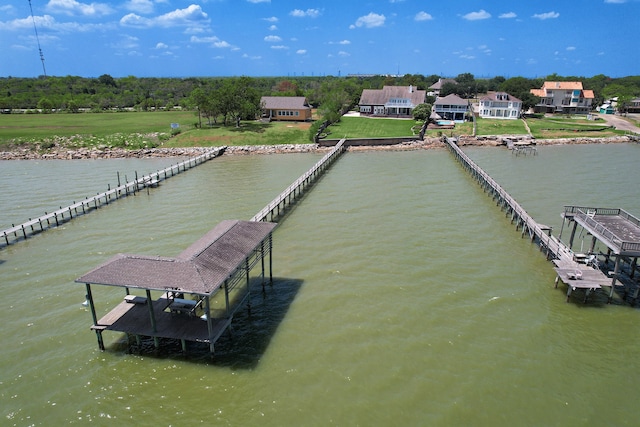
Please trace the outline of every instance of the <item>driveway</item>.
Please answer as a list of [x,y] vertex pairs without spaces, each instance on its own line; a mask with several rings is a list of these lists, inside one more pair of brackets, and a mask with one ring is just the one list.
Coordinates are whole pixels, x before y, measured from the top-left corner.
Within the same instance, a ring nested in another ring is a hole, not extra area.
[[640,128],[631,123],[624,119],[616,115],[608,114],[597,114],[597,116],[605,120],[607,124],[613,126],[617,129],[631,132],[635,133],[640,134]]

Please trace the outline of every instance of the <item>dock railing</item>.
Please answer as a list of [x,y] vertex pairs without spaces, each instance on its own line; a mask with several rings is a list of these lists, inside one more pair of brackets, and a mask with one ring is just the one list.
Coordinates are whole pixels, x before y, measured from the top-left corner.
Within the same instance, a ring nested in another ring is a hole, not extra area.
[[522,226],[522,235],[528,233],[533,241],[537,238],[541,248],[546,248],[547,254],[564,261],[569,262],[573,262],[573,254],[570,248],[553,236],[552,236],[548,227],[543,227],[532,218],[507,191],[502,188],[494,179],[481,168],[458,147],[456,138],[444,137],[446,145],[460,162],[474,177],[486,191],[488,191],[497,202],[511,217],[512,222],[516,221],[516,229]]
[[87,213],[122,197],[137,193],[142,189],[157,186],[160,182],[203,163],[224,153],[226,146],[208,150],[200,155],[178,163],[140,178],[136,177],[133,181],[125,183],[94,196],[88,197],[79,202],[74,202],[68,206],[60,208],[52,212],[47,212],[43,215],[11,227],[0,231],[0,244],[8,245],[22,238],[26,238],[66,222],[77,216]]
[[306,187],[316,181],[333,162],[343,153],[345,149],[344,144],[347,138],[343,138],[337,143],[331,151],[327,154],[311,168],[297,179],[252,218],[251,221],[266,221],[269,216],[271,221],[277,218],[285,208],[287,204],[291,204],[296,197],[300,196]]
[[621,209],[613,208],[601,208],[577,206],[564,206],[564,217],[568,218],[572,216],[587,225],[604,240],[608,241],[619,248],[620,252],[635,251],[640,250],[640,246],[637,242],[625,241],[622,237],[618,236],[594,219],[594,217],[600,215],[606,215],[622,217],[636,226],[640,227],[640,219]]

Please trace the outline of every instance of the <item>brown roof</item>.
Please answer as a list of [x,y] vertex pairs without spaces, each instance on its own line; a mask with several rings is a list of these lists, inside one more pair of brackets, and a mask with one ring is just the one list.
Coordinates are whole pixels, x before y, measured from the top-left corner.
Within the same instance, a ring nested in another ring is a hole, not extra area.
[[434,105],[464,105],[466,106],[470,103],[466,100],[465,100],[454,94],[450,94],[444,97],[440,97],[435,101]]
[[297,97],[275,96],[262,96],[261,99],[261,104],[263,109],[288,110],[302,110],[311,108],[308,103],[307,99],[304,97]]
[[412,108],[418,105],[424,103],[426,98],[426,91],[422,90],[418,90],[412,86],[385,86],[381,89],[364,89],[362,93],[359,105],[384,105],[388,103],[390,99],[409,99],[411,104],[406,106]]
[[193,294],[211,295],[236,271],[277,225],[276,223],[230,220],[222,222],[175,258],[160,257],[126,254],[119,254],[76,280],[75,282],[164,291],[170,288]]
[[439,90],[442,89],[442,85],[446,84],[447,83],[452,83],[457,84],[457,81],[453,79],[444,79],[440,78],[439,80],[430,86],[429,85],[429,89],[435,89]]

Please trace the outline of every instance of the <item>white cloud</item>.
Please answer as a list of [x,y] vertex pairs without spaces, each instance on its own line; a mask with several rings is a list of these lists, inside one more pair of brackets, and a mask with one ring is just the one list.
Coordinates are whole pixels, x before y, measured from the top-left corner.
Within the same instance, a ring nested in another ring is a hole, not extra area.
[[509,19],[516,18],[517,16],[517,14],[513,12],[507,12],[509,13],[504,13],[500,15],[499,16],[500,19]]
[[604,3],[615,4],[620,4],[625,3],[628,1],[626,0],[605,0]]
[[152,18],[145,18],[133,13],[125,15],[120,21],[120,25],[128,27],[143,28],[161,27],[164,28],[184,26],[199,26],[209,23],[208,15],[203,11],[199,5],[193,4],[184,9],[180,9]]
[[305,49],[300,49],[296,51],[296,53],[302,55],[307,53],[307,50]]
[[75,16],[73,15],[92,16],[104,16],[113,13],[114,11],[108,4],[102,3],[90,3],[92,4],[81,3],[75,0],[50,0],[44,9],[52,13],[60,13]]
[[321,12],[317,9],[308,9],[305,11],[298,9],[296,9],[292,11],[291,10],[290,15],[294,17],[308,17],[315,18],[319,16]]
[[164,43],[160,42],[157,43],[155,48],[158,49],[166,49],[170,47]]
[[248,2],[256,4],[259,3],[269,3],[272,1],[270,0],[247,0]]
[[348,52],[343,51],[339,51],[338,54],[338,55],[342,57],[346,57],[351,56]]
[[569,46],[565,49],[568,51],[575,51],[576,49],[576,47],[574,46]]
[[373,28],[383,26],[385,22],[386,18],[384,15],[371,12],[367,15],[359,17],[354,24],[350,25],[350,29],[363,27],[368,28]]
[[264,41],[269,42],[278,42],[282,41],[282,38],[278,36],[274,35],[272,35],[264,37]]
[[350,41],[345,39],[337,42],[329,42],[330,45],[336,44],[343,45],[348,45],[352,43]]
[[154,9],[154,3],[150,0],[130,0],[125,3],[124,7],[128,10],[138,13],[147,14],[153,13]]
[[272,49],[281,50],[286,50],[290,48],[288,46],[280,45],[275,45],[271,46]]
[[213,47],[220,48],[231,48],[234,47],[227,42],[222,40],[215,36],[201,37],[195,36],[191,36],[190,42],[195,43],[204,43],[209,44]]
[[271,17],[265,18],[263,18],[263,19],[268,22],[272,22],[273,23],[278,22],[278,18],[274,16]]
[[430,14],[423,11],[417,13],[414,18],[416,22],[417,21],[424,21],[433,20],[433,18]]
[[[25,18],[4,22],[0,21],[0,30],[6,30],[10,31],[21,30],[33,30],[34,20],[37,27],[40,28],[66,33],[78,32],[101,31],[113,30],[114,29],[113,25],[109,23],[103,24],[82,24],[74,22],[58,22],[50,15],[45,15],[41,16],[34,16],[32,21],[31,15]],[[44,35],[40,35],[40,40],[43,40]]]
[[463,18],[470,21],[481,20],[487,19],[491,17],[491,14],[482,9],[476,12],[471,12],[463,16]]
[[270,25],[272,26],[269,26],[268,30],[271,31],[275,31],[279,28],[275,25]]
[[552,19],[558,18],[560,15],[559,13],[552,11],[550,12],[538,14],[534,14],[533,17],[541,20]]

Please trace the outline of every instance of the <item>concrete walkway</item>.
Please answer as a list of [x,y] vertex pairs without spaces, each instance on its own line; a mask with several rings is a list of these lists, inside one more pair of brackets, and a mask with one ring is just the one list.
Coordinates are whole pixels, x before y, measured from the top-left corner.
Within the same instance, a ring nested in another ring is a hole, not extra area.
[[640,135],[640,127],[636,126],[630,122],[621,117],[617,115],[607,114],[595,114],[596,116],[601,118],[606,121],[608,125],[613,126],[618,130],[622,130],[632,132]]

